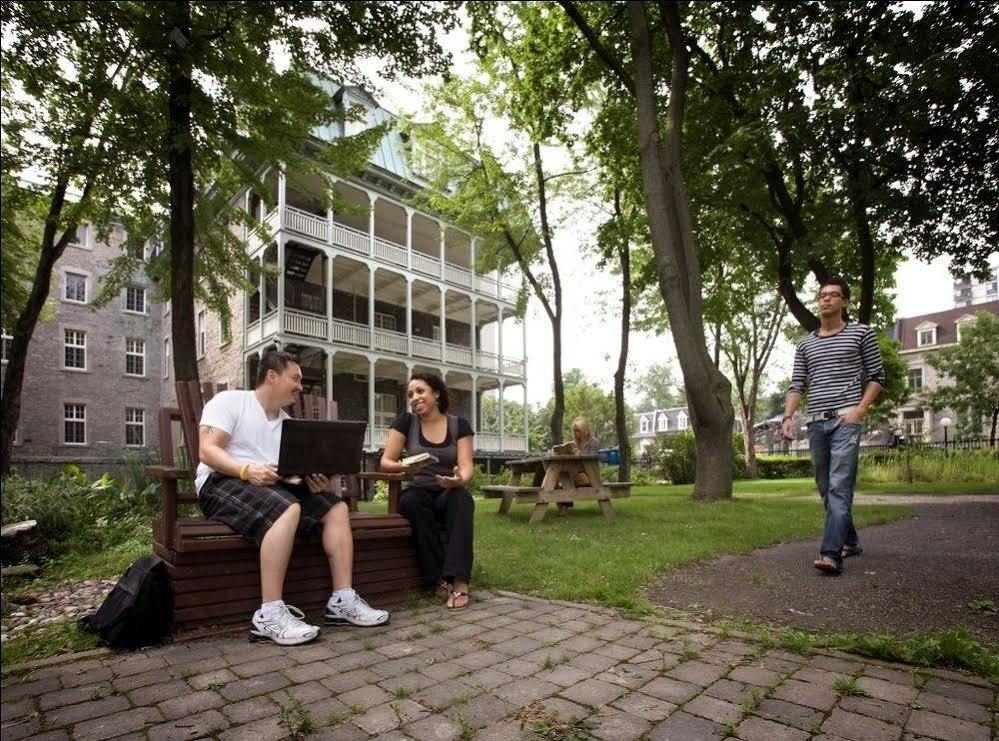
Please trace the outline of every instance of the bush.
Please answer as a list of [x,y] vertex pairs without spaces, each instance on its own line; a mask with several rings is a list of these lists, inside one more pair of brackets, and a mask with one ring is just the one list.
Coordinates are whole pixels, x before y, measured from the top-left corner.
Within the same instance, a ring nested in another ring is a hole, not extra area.
[[641,468],[633,466],[631,470],[630,477],[631,483],[635,486],[650,486],[656,484],[656,478],[652,469],[645,468]]
[[[653,462],[653,470],[659,471],[674,484],[686,484],[694,482],[696,470],[695,441],[693,433],[690,429],[659,437],[648,450]],[[741,435],[733,435],[733,478],[742,478],[745,474],[745,460]]]
[[757,469],[759,478],[766,479],[809,478],[814,476],[812,462],[809,456],[771,455],[766,456],[757,456]]
[[509,483],[511,473],[509,469],[504,469],[499,472],[492,474],[488,474],[484,472],[481,465],[475,465],[475,473],[471,481],[465,486],[469,492],[474,498],[482,498],[482,487],[492,485],[505,485]]
[[111,478],[108,474],[90,482],[77,466],[66,466],[60,475],[45,479],[31,479],[13,475],[2,481],[2,520],[4,524],[30,519],[37,520],[39,533],[48,540],[56,552],[95,552],[112,549],[136,537],[137,533],[148,534],[152,517],[160,505],[158,483],[148,483],[140,490]]

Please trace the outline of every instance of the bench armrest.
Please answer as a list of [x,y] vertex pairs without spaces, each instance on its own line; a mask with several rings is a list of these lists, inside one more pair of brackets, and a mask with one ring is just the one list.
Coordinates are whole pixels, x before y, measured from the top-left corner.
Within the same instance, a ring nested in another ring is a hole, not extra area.
[[360,480],[383,481],[395,481],[399,482],[411,480],[412,476],[408,474],[383,472],[361,472],[354,475]]
[[189,470],[180,468],[158,465],[151,465],[144,467],[144,472],[149,475],[157,478],[175,480],[187,478],[192,478],[192,474]]

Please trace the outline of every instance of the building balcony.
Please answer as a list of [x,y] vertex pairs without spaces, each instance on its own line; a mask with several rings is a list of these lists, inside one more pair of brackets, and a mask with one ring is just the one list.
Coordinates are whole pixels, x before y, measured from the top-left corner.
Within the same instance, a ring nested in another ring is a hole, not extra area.
[[283,208],[283,222],[279,217],[280,209],[275,209],[265,216],[265,223],[273,232],[283,229],[311,241],[338,248],[371,258],[383,264],[412,271],[508,303],[516,303],[518,288],[494,277],[477,275],[467,268],[442,259],[439,255],[432,255],[391,241],[334,221],[330,218],[288,205]]
[[372,330],[370,326],[338,318],[329,318],[323,315],[298,309],[286,308],[283,313],[284,327],[280,325],[279,312],[273,310],[262,319],[251,323],[246,327],[246,345],[252,346],[265,342],[281,333],[351,348],[374,350],[380,354],[434,361],[451,367],[472,369],[521,378],[525,375],[524,359],[503,357],[493,352],[483,350],[473,353],[472,347],[415,337],[410,340],[406,333],[376,328],[372,343]]
[[[475,451],[498,452],[527,452],[526,437],[507,434],[502,441],[499,433],[487,432],[477,432],[474,438]],[[369,426],[366,431],[365,442],[365,448],[369,450],[378,450],[383,448],[387,442],[389,427],[383,426]]]

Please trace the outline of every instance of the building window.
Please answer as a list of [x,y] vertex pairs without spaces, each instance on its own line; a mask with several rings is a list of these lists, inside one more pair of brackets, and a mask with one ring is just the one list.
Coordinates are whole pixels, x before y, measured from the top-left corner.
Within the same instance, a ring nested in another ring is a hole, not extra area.
[[124,243],[126,254],[133,259],[144,260],[146,257],[146,246],[144,242],[130,242],[126,239]]
[[643,416],[640,421],[640,429],[641,433],[647,433],[649,430],[649,420],[647,417]]
[[903,412],[903,430],[907,437],[922,437],[924,430],[924,416],[922,411],[915,410],[913,411],[907,411]]
[[87,303],[87,286],[88,280],[86,275],[67,272],[65,276],[65,282],[64,299],[69,302],[80,303]]
[[689,426],[687,414],[681,410],[677,417],[677,430],[686,430]]
[[141,447],[145,445],[144,432],[144,409],[138,408],[126,408],[125,413],[125,445],[129,447]]
[[126,288],[125,297],[125,311],[133,313],[146,314],[146,288],[130,286]]
[[200,310],[197,315],[197,325],[196,329],[197,335],[197,357],[200,358],[204,357],[206,349],[205,311],[206,310]]
[[86,225],[82,225],[77,227],[74,239],[69,243],[73,246],[87,249],[89,246],[89,227]]
[[82,331],[68,329],[64,331],[64,368],[73,369],[86,370],[86,333]]
[[0,358],[3,364],[8,364],[11,343],[12,342],[13,337],[5,333],[0,334]]
[[927,328],[918,330],[917,335],[917,346],[921,347],[935,344],[935,336],[936,332],[935,328]]
[[658,417],[657,424],[657,432],[663,432],[668,430],[668,419],[667,415],[663,414]]
[[145,374],[145,341],[141,339],[130,338],[126,338],[125,343],[125,369],[126,375],[143,377]]
[[394,394],[382,393],[375,393],[375,414],[374,427],[388,427],[398,415],[396,407],[396,397]]
[[396,319],[394,315],[378,312],[374,312],[374,328],[395,331],[397,326]]
[[63,440],[64,444],[71,445],[86,445],[86,408],[85,404],[72,403],[64,403]]
[[170,375],[170,339],[165,337],[163,343],[162,366],[162,379],[168,379]]
[[923,368],[910,368],[907,377],[907,384],[910,389],[915,390],[920,390],[923,386]]

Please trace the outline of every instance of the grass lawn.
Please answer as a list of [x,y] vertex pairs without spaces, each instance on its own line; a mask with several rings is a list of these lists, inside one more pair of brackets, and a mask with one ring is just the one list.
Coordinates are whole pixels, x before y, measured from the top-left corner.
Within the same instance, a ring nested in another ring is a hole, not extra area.
[[[690,498],[691,486],[655,486],[634,488],[631,499],[614,501],[615,519],[604,520],[595,502],[578,503],[567,518],[556,517],[553,505],[542,524],[529,526],[531,506],[514,504],[508,517],[497,515],[499,500],[477,501],[473,587],[499,588],[551,598],[602,604],[636,614],[652,610],[638,592],[670,568],[728,553],[742,553],[783,541],[820,537],[824,521],[823,509],[810,480],[801,480],[736,482],[734,500],[709,504],[695,503]],[[906,517],[907,508],[885,505],[858,507],[854,516],[859,527]]]

